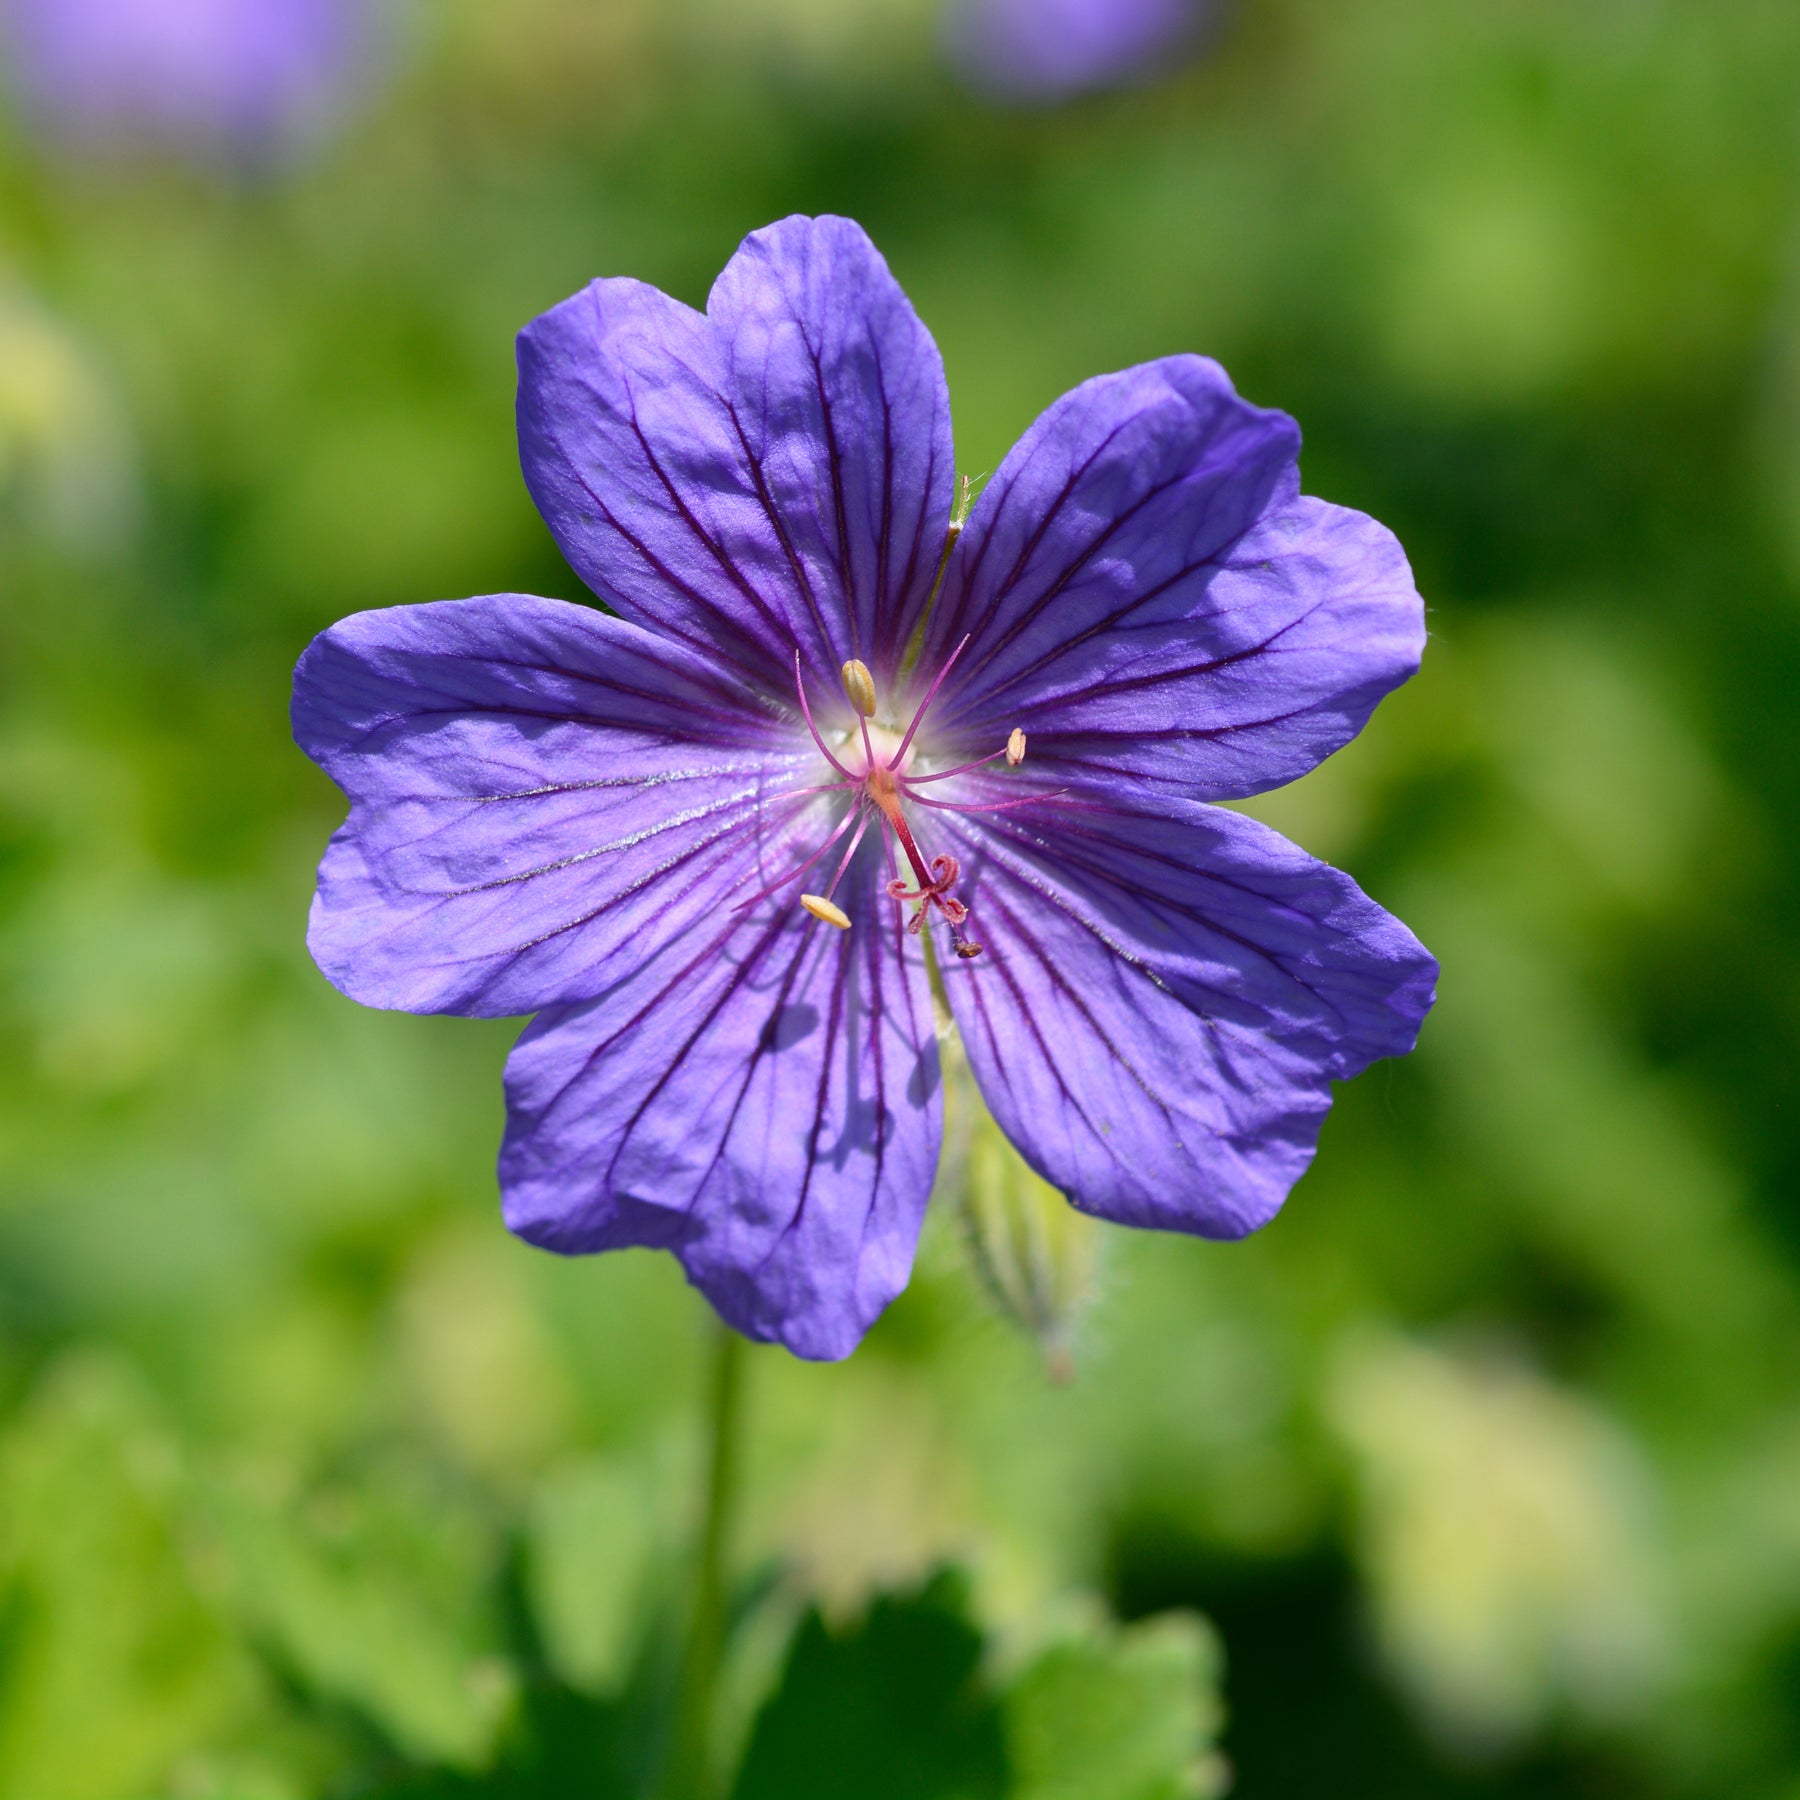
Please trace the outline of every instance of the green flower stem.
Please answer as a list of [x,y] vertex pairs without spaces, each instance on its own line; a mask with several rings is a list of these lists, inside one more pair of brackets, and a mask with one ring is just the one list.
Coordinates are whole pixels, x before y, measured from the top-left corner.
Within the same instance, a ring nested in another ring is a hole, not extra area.
[[660,1794],[663,1800],[712,1800],[713,1701],[726,1633],[725,1553],[738,1484],[741,1443],[744,1340],[728,1326],[713,1321],[710,1408],[711,1425],[706,1508],[697,1551],[692,1606],[669,1747]]

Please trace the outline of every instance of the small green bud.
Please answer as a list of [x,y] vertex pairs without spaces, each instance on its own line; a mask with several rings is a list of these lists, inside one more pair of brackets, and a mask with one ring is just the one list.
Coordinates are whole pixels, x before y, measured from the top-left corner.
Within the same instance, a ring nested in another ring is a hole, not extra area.
[[964,1168],[962,1212],[969,1247],[981,1281],[1004,1312],[1040,1342],[1051,1379],[1062,1384],[1074,1376],[1073,1339],[1094,1287],[1099,1241],[1095,1221],[1073,1208],[1062,1194],[1031,1170],[984,1109],[971,1121]]

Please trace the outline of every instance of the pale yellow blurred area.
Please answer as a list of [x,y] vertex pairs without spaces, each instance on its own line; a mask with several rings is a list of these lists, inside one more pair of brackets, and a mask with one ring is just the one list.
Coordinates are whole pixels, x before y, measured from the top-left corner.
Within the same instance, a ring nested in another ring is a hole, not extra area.
[[68,548],[91,553],[117,547],[137,520],[140,505],[134,452],[123,403],[94,355],[76,332],[28,294],[0,262],[0,534],[4,534],[8,512],[16,513],[19,523]]
[[1517,1742],[1565,1710],[1605,1719],[1631,1713],[1649,1703],[1668,1668],[1670,1650],[1656,1534],[1656,1491],[1647,1463],[1615,1420],[1504,1354],[1456,1352],[1396,1336],[1361,1330],[1343,1340],[1325,1393],[1328,1414],[1354,1461],[1361,1522],[1357,1541],[1376,1638],[1384,1655],[1439,1732],[1458,1747],[1489,1751]]

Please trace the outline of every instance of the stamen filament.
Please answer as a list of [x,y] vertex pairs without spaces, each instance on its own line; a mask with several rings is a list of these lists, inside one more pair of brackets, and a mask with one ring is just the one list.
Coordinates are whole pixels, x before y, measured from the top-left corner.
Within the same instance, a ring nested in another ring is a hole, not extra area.
[[860,816],[860,822],[826,890],[825,898],[829,899],[841,881],[867,830],[871,815],[868,811],[859,808],[857,813],[851,816]]
[[796,648],[794,661],[797,693],[804,720],[816,746],[827,761],[846,781],[854,783],[860,780],[834,756],[823,740],[814,722],[804,688],[800,650]]
[[954,803],[938,801],[919,796],[909,796],[915,804],[935,810],[958,812],[996,812],[1051,799],[1067,793],[1066,788],[1045,793],[1035,793],[992,803]]
[[809,796],[825,793],[838,793],[843,791],[847,785],[854,785],[853,782],[838,781],[796,789],[785,790],[780,794],[771,797],[769,804],[774,804],[777,800]]
[[843,819],[824,841],[811,855],[750,898],[733,907],[733,913],[744,911],[770,896],[802,875],[825,855],[850,827],[858,815],[858,809],[847,810]]
[[[929,708],[947,676],[972,638],[972,634],[966,634],[948,658],[932,682],[895,754],[886,767],[892,770],[899,768]],[[795,660],[798,668],[798,652]]]
[[924,775],[909,775],[904,778],[909,787],[951,778],[980,768],[1008,754],[1003,748],[987,756],[951,769]]

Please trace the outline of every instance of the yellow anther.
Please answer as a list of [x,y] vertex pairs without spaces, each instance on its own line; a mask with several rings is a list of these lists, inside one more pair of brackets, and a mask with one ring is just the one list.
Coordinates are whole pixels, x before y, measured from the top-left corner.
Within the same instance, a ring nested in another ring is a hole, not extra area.
[[1009,766],[1016,767],[1022,763],[1026,754],[1027,738],[1022,729],[1014,728],[1010,734],[1005,749],[1005,757]]
[[872,674],[866,664],[853,658],[842,665],[841,675],[845,692],[859,713],[866,718],[873,716],[876,706],[876,694]]
[[801,894],[800,899],[801,906],[814,917],[841,930],[850,930],[852,921],[846,913],[829,899],[813,894]]

